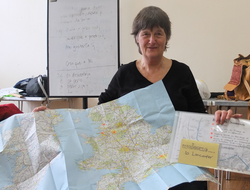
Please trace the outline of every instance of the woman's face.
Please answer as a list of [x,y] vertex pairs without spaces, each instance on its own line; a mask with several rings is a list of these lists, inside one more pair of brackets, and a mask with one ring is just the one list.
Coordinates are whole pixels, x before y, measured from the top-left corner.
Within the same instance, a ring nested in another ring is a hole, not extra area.
[[141,30],[138,35],[137,34],[136,40],[139,45],[141,52],[143,56],[151,59],[154,58],[158,58],[163,56],[163,52],[165,51],[165,45],[167,44],[167,40],[166,35],[164,31],[165,30],[160,27],[154,27],[152,30],[150,29]]

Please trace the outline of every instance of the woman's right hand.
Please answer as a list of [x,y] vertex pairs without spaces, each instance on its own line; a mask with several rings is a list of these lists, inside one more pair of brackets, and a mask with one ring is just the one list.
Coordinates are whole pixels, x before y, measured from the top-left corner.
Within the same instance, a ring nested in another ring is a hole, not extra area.
[[48,110],[49,109],[45,106],[42,106],[34,108],[32,112],[36,112]]

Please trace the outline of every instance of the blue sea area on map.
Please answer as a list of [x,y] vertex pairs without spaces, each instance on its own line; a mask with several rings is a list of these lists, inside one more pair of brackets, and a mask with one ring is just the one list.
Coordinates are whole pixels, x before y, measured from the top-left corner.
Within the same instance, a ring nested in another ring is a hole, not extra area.
[[167,186],[165,179],[164,181],[161,176],[159,176],[158,172],[160,172],[156,170],[157,172],[158,173],[154,173],[149,176],[144,180],[140,183],[139,182],[139,187],[140,185],[141,189],[146,190],[150,190],[155,189],[164,190],[168,188],[168,184]]
[[[0,166],[0,189],[1,189],[8,184],[8,185],[12,185],[13,172],[12,172],[15,168],[15,161],[18,156],[20,156],[21,153],[17,153],[19,154],[11,155],[0,155],[0,163],[7,163],[9,164],[4,164]],[[4,180],[5,184],[1,183],[2,180],[3,182]]]
[[63,189],[67,189],[68,187],[67,178],[67,174],[65,171],[67,170],[66,167],[64,159],[64,155],[65,154],[61,153],[50,163],[50,167],[47,170],[41,182],[37,188],[37,190],[52,189],[50,190]]
[[154,134],[156,129],[160,127],[162,127],[162,123],[170,125],[168,126],[173,126],[175,114],[175,110],[168,94],[162,81],[158,81],[152,85],[145,88],[134,91],[120,98],[119,99],[119,103],[123,105],[125,104],[129,104],[132,108],[136,109],[138,114],[143,116],[143,119],[149,123],[153,127],[151,132]]
[[[12,115],[12,116],[5,120],[0,122],[0,134],[1,136],[5,131],[9,130],[12,130],[17,127],[20,127],[20,122],[17,116],[19,115],[17,113],[16,115]],[[0,139],[0,151],[4,150],[3,149],[3,145],[4,141],[3,143],[1,137]],[[2,123],[3,126],[1,126]]]
[[83,154],[82,159],[82,160],[87,159],[93,157],[95,153],[91,144],[86,143],[86,139],[82,136],[83,134],[87,136],[88,137],[95,137],[99,135],[100,134],[99,125],[95,123],[88,118],[88,111],[90,110],[82,110],[78,112],[73,111],[67,112],[64,111],[59,109],[57,112],[63,116],[63,122],[59,122],[54,128],[56,134],[60,141],[62,149],[63,150],[65,154],[78,153],[79,153]]
[[141,190],[140,186],[134,182],[127,182],[125,183],[124,183],[122,187],[125,189]]
[[[76,130],[78,134],[80,134],[84,133],[85,135],[95,137],[99,135],[100,133],[99,127],[100,123],[96,123],[91,120],[88,116],[90,109],[83,110],[81,109],[75,111],[67,112],[66,112],[62,109],[63,110],[58,109],[57,111],[63,116],[64,120],[61,125],[60,128],[58,127],[55,129],[59,132],[61,132],[64,130],[70,130],[68,129]],[[72,122],[69,124],[73,124],[72,123],[74,124],[69,126],[71,126],[71,128],[69,128],[68,122]]]

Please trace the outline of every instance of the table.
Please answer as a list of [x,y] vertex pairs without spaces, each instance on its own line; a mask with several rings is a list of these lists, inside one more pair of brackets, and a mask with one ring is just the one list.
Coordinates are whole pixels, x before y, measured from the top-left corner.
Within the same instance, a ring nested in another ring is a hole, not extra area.
[[69,108],[71,107],[69,98],[54,98],[38,97],[25,97],[21,98],[15,97],[3,97],[0,101],[17,101],[18,103],[18,107],[22,112],[23,110],[23,102],[27,101],[30,102],[41,102],[41,105],[47,104],[45,105],[49,108],[50,103],[53,101],[59,101],[64,100],[68,101],[69,107]]
[[249,101],[245,101],[237,100],[239,101],[229,100],[225,100],[214,98],[209,99],[203,100],[204,106],[208,109],[206,110],[210,109],[215,106],[216,108],[216,110],[220,110],[223,106],[227,107],[229,109],[232,107],[236,107],[234,108],[241,107],[246,107],[250,106],[249,103]]
[[249,101],[243,101],[239,100],[237,101],[231,100],[227,100],[213,99],[209,99],[209,101],[213,102],[211,103],[213,106],[217,106],[222,107],[220,106],[235,107],[248,107],[249,105]]
[[209,105],[212,106],[245,106],[243,107],[249,106],[249,102],[247,101],[238,100],[238,101],[231,100],[219,99],[215,98],[212,98],[208,99],[204,99],[203,102],[205,106]]

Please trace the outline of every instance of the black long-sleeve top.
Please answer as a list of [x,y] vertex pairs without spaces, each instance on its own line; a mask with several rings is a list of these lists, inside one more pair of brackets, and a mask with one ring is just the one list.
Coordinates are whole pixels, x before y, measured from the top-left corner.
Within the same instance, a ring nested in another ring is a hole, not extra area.
[[[189,67],[185,64],[179,62],[175,60],[172,60],[172,65],[170,69],[166,75],[162,80],[176,111],[185,111],[205,113],[205,108],[202,100],[199,93],[195,80],[191,71]],[[100,95],[98,104],[104,103],[118,98],[134,90],[146,87],[152,84],[152,82],[148,81],[138,70],[136,66],[136,60],[120,67],[112,79],[107,89]]]

